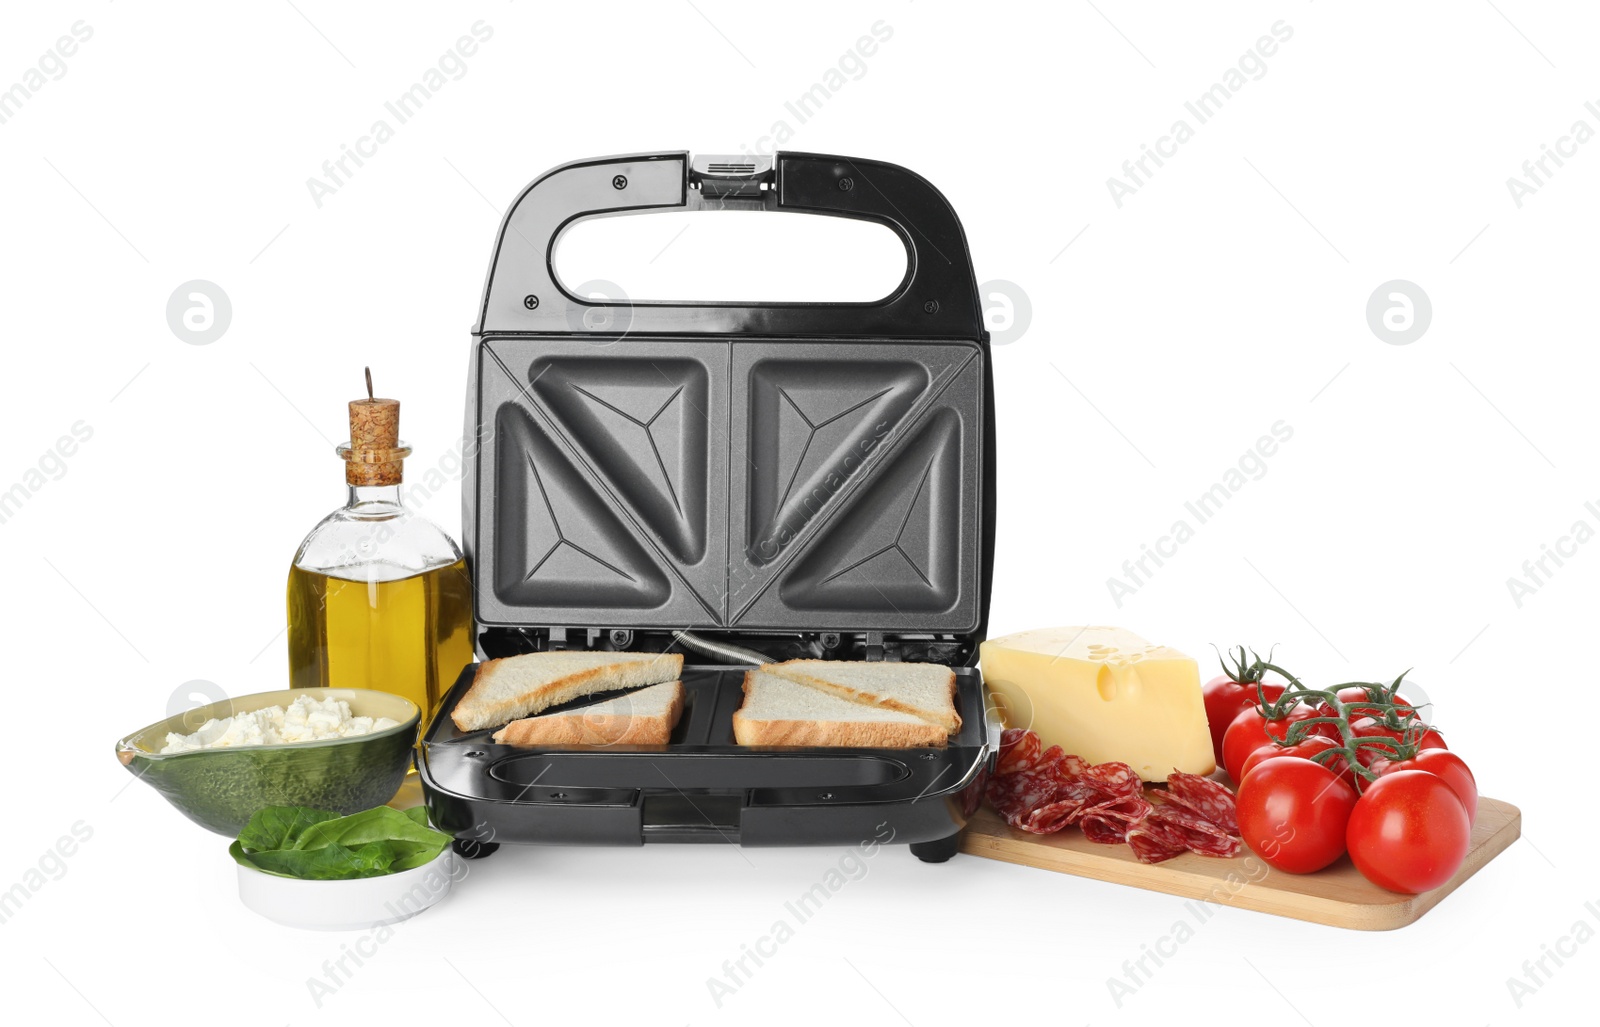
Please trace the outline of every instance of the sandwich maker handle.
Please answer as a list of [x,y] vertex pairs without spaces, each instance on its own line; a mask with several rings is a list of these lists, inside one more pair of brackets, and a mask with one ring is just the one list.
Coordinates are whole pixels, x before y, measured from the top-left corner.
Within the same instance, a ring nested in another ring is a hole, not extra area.
[[[561,165],[539,178],[522,193],[504,216],[475,334],[576,334],[607,338],[629,335],[865,336],[913,339],[987,339],[965,234],[952,207],[932,184],[905,168],[882,162],[818,154],[781,152],[770,158],[704,157],[694,161],[686,151],[616,156]],[[874,221],[897,233],[907,249],[907,275],[888,297],[868,303],[723,303],[612,301],[579,297],[562,286],[552,265],[556,242],[564,229],[581,218],[676,210],[742,209],[787,211]]]

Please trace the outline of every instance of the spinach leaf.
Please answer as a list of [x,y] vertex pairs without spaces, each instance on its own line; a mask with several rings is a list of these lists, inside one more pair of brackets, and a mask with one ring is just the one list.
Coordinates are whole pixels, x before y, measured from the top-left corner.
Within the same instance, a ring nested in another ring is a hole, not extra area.
[[251,853],[247,856],[254,865],[269,872],[309,880],[340,880],[378,876],[387,873],[396,856],[385,843],[373,843],[356,850],[337,845],[329,845],[314,850],[282,849]]
[[245,853],[242,845],[237,839],[229,845],[229,853],[236,863],[241,865],[258,869]]
[[270,806],[256,812],[238,836],[241,845],[248,850],[269,850],[293,847],[304,831],[316,824],[339,819],[339,814],[305,807]]
[[[390,868],[390,872],[398,872],[422,866],[430,862],[438,856],[448,844],[448,840],[436,847],[418,845],[416,849],[408,855],[400,854]],[[394,842],[397,853],[403,853],[403,846],[417,843]]]
[[307,828],[299,837],[293,847],[303,849],[315,849],[332,843],[350,847],[382,840],[405,840],[421,842],[433,842],[441,834],[417,822],[409,815],[389,807],[378,807],[355,814],[314,824]]
[[382,807],[342,817],[335,813],[299,807],[269,807],[257,812],[228,851],[235,861],[263,872],[307,880],[342,880],[378,876],[423,866],[438,856],[450,842],[450,836],[427,827],[427,811],[420,807],[405,811]]

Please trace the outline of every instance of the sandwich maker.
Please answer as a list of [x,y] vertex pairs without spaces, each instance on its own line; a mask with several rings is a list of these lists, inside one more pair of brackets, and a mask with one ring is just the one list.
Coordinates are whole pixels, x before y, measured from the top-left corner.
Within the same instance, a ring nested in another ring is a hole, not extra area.
[[[627,844],[697,841],[776,845],[902,842],[926,862],[948,860],[979,801],[998,744],[976,663],[988,616],[994,528],[994,416],[989,344],[963,229],[948,202],[926,179],[890,163],[805,153],[723,158],[665,151],[572,162],[549,171],[524,190],[504,215],[474,335],[466,421],[479,446],[463,480],[465,547],[475,586],[476,649],[485,658],[560,649],[684,652],[685,710],[667,746],[560,749],[495,745],[491,731],[459,732],[448,714],[470,686],[477,664],[466,667],[425,731],[416,759],[430,816],[467,857],[485,856],[504,842]],[[556,277],[552,258],[563,231],[580,219],[684,210],[786,211],[878,221],[904,242],[908,271],[889,297],[866,303],[651,303],[580,296]],[[796,657],[941,663],[955,668],[962,728],[946,748],[876,749],[738,746],[731,730],[747,668]]]

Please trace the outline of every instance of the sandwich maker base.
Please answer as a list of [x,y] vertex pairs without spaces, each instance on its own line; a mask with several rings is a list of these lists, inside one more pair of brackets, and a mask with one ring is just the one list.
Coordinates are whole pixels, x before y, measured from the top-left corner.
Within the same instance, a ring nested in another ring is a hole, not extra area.
[[[447,716],[434,719],[419,759],[434,825],[458,837],[457,852],[469,857],[488,855],[502,842],[556,842],[629,845],[644,842],[721,842],[755,846],[862,842],[909,843],[914,856],[940,863],[958,851],[961,831],[980,800],[988,747],[981,686],[973,669],[958,670],[958,706],[964,725],[947,747],[891,750],[739,746],[733,738],[731,717],[741,702],[744,667],[685,665],[682,675],[685,692],[684,712],[667,746],[584,749],[523,748],[493,744],[490,731],[460,733]],[[472,682],[475,665],[465,671],[444,705],[451,708]],[[600,695],[553,708],[554,712],[589,705]]]
[[[988,342],[963,229],[948,201],[926,180],[894,164],[815,154],[730,159],[667,151],[574,162],[542,175],[511,204],[500,229],[475,330],[466,429],[480,443],[463,477],[463,538],[475,586],[476,646],[484,658],[559,649],[684,652],[685,711],[667,746],[525,749],[494,744],[491,731],[459,733],[449,715],[471,684],[477,665],[466,667],[425,732],[416,760],[429,813],[465,855],[485,855],[502,842],[637,844],[648,841],[726,841],[750,846],[905,842],[925,861],[949,859],[979,801],[996,746],[975,661],[987,624],[994,529],[993,391]],[[876,221],[906,246],[907,272],[892,294],[871,303],[650,303],[574,293],[553,270],[560,235],[579,219],[673,211],[786,211]],[[738,746],[731,731],[745,675],[757,658],[935,662],[955,668],[962,728],[946,748],[900,750]],[[590,705],[600,694],[547,712]]]

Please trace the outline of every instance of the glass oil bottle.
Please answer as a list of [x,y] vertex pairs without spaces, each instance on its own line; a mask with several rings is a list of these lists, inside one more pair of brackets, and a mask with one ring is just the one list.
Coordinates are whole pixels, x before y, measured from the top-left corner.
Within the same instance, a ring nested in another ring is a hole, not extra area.
[[371,688],[402,695],[419,705],[426,723],[463,668],[473,660],[472,585],[461,551],[442,529],[406,509],[399,494],[404,458],[411,452],[398,438],[399,401],[372,397],[370,370],[367,375],[368,397],[349,403],[350,441],[336,449],[345,462],[348,501],[315,526],[296,552],[288,577],[287,606],[291,687]]

